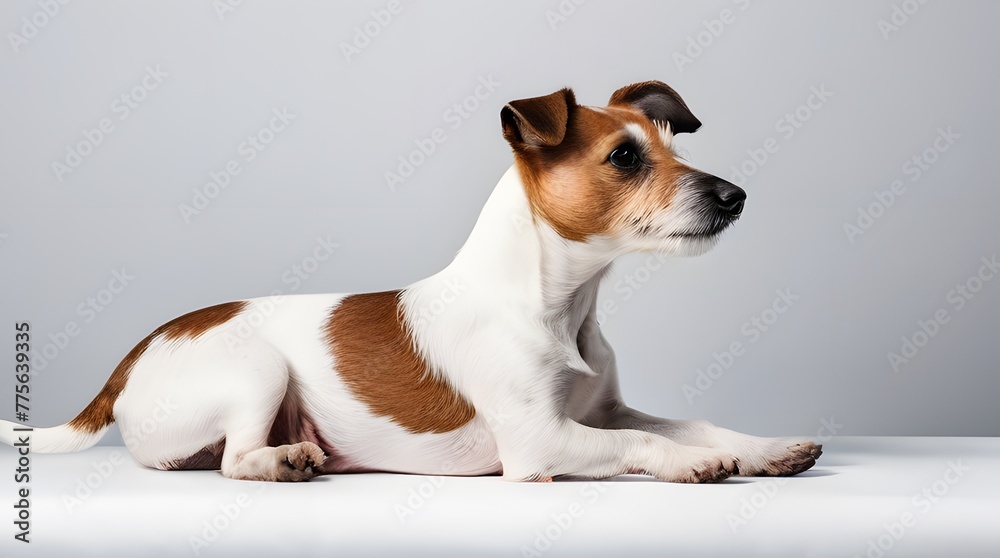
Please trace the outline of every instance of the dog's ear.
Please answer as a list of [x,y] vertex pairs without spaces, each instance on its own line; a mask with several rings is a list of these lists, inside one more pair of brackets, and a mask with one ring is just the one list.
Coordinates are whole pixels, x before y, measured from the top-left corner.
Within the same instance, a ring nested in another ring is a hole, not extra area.
[[503,108],[500,114],[504,137],[515,149],[522,146],[543,147],[552,147],[560,144],[564,139],[570,112],[576,107],[575,96],[571,89],[566,88],[545,96],[512,101]]
[[647,81],[629,85],[618,90],[613,94],[609,102],[609,106],[620,105],[631,106],[643,112],[650,120],[668,122],[673,133],[693,133],[701,126],[701,122],[694,116],[678,93],[663,82],[657,81]]

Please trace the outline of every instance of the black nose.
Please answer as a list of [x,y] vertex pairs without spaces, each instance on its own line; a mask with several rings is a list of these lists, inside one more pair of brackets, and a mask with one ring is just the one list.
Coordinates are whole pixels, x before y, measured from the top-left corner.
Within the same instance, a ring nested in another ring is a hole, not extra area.
[[734,218],[739,216],[743,210],[746,194],[744,190],[728,182],[720,180],[715,185],[712,191],[716,202],[719,208]]

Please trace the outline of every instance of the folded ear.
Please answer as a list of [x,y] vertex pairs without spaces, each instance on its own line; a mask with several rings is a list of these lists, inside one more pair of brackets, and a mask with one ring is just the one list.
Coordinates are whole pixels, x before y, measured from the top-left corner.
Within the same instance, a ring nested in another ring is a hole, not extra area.
[[500,114],[504,137],[515,148],[523,146],[548,147],[559,145],[565,136],[570,111],[576,106],[575,96],[571,89],[566,88],[549,95],[538,97],[512,101],[503,108]]
[[609,106],[620,105],[631,106],[641,111],[651,120],[669,122],[673,133],[691,133],[697,130],[701,125],[700,121],[693,115],[677,92],[663,82],[657,81],[647,81],[629,85],[618,90],[613,94],[609,102]]

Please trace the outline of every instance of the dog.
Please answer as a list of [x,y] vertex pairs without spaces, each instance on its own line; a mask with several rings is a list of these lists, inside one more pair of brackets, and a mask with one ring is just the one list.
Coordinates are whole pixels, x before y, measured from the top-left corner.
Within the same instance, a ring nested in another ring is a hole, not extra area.
[[[717,427],[705,421],[667,420],[628,408],[620,393],[614,353],[598,327],[596,306],[599,284],[616,257],[631,252],[653,252],[669,256],[694,256],[708,251],[743,212],[746,195],[740,187],[686,165],[672,148],[674,134],[695,132],[701,124],[678,94],[661,81],[632,84],[615,91],[606,107],[579,106],[571,89],[508,103],[500,112],[503,136],[512,148],[514,162],[495,187],[463,248],[443,271],[400,290],[374,293],[301,295],[230,302],[194,311],[160,326],[128,352],[96,397],[68,424],[31,431],[31,452],[72,452],[93,446],[116,420],[130,453],[144,466],[164,470],[211,469],[235,480],[304,481],[321,474],[372,471],[461,476],[499,474],[512,481],[548,481],[561,476],[600,478],[639,473],[672,482],[718,482],[732,475],[791,476],[813,467],[822,447],[806,440],[756,437]],[[15,443],[14,423],[1,421],[0,440]]]

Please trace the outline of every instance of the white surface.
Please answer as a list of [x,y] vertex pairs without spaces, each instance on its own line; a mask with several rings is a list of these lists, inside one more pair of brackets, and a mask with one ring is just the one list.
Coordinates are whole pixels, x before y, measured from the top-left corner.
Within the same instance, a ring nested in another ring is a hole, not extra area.
[[[1,556],[192,556],[191,540],[228,508],[239,508],[238,497],[246,504],[233,521],[217,519],[224,528],[199,554],[203,556],[385,556],[522,556],[546,530],[557,536],[542,556],[1000,556],[1000,438],[931,438],[845,437],[827,441],[820,463],[812,471],[788,480],[734,478],[717,485],[676,485],[630,475],[605,482],[567,481],[545,484],[513,484],[496,477],[440,478],[382,474],[329,476],[302,484],[272,484],[227,480],[217,472],[161,472],[138,467],[122,448],[99,447],[74,455],[31,455],[31,544],[15,542],[12,505],[3,505]],[[13,472],[17,458],[10,447],[0,448],[3,501],[11,501],[16,492]],[[886,534],[885,525],[899,522],[905,512],[915,518],[896,541]],[[66,500],[88,481],[97,488],[69,510]],[[759,510],[734,532],[729,522],[756,503]],[[935,503],[917,496],[926,488],[943,494]],[[945,473],[951,463],[971,468],[960,476]],[[570,509],[580,512],[564,529],[552,517],[561,516],[565,525]],[[880,538],[888,550],[870,551],[869,542]],[[405,505],[418,507],[401,521],[398,512]],[[111,463],[116,451],[121,458],[118,465]]]

